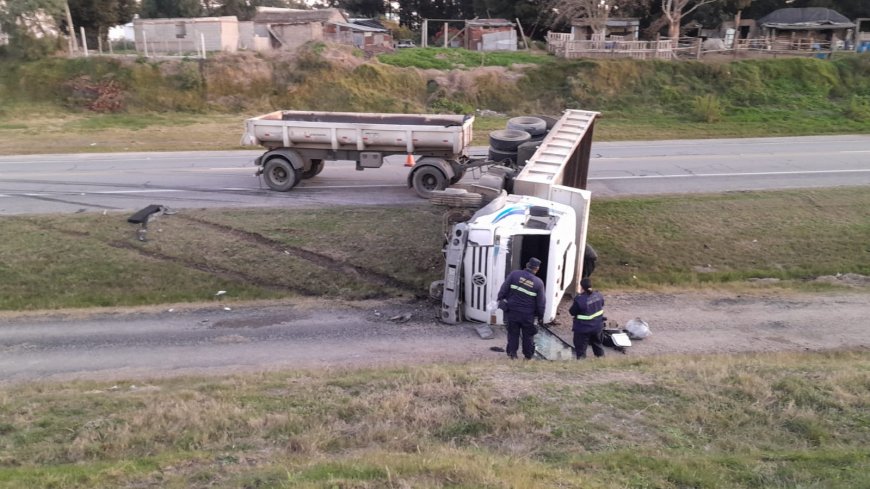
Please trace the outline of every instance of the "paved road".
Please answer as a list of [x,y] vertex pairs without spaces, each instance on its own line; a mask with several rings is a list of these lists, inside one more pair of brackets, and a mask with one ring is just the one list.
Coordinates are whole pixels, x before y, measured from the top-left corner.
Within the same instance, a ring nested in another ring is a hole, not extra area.
[[[134,210],[153,203],[179,208],[196,208],[238,206],[253,207],[296,207],[300,206],[415,203],[420,201],[406,186],[407,169],[402,158],[389,160],[381,169],[357,171],[351,162],[331,162],[319,176],[286,193],[272,192],[254,175],[253,159],[260,153],[255,151],[223,152],[0,156],[0,215],[113,210]],[[870,135],[847,136],[594,143],[589,185],[594,194],[603,196],[818,187],[870,184]]]

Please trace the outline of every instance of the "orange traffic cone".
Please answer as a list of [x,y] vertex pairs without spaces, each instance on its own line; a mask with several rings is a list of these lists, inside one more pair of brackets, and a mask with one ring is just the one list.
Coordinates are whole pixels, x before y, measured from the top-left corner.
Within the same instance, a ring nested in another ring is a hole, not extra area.
[[404,167],[413,167],[415,164],[415,160],[413,156],[414,155],[408,154],[406,160]]

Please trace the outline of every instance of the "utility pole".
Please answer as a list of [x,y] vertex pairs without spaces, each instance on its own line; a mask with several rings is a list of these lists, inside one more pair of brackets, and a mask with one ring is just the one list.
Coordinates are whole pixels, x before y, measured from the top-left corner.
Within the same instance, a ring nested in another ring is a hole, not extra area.
[[72,57],[77,47],[77,41],[74,27],[68,1],[64,1],[65,12],[68,25],[69,34],[68,43],[70,54]]

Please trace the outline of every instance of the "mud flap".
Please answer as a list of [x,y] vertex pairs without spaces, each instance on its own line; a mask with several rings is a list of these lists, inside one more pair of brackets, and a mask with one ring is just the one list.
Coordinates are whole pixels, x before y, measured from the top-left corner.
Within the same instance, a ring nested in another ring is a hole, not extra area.
[[538,328],[538,332],[534,337],[536,355],[540,358],[553,361],[562,360],[574,360],[576,356],[574,347],[565,341],[545,326],[541,325]]

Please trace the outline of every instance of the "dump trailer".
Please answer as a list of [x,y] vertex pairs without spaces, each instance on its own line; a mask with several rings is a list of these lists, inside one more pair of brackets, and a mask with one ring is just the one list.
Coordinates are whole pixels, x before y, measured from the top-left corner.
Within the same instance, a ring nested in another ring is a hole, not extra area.
[[555,319],[557,307],[565,293],[578,293],[585,248],[591,194],[586,190],[591,144],[596,112],[567,110],[548,132],[532,156],[522,163],[522,168],[511,180],[512,194],[502,190],[499,196],[477,211],[466,221],[453,224],[446,236],[444,278],[432,287],[441,297],[441,321],[453,324],[468,320],[492,324],[504,324],[501,310],[491,308],[508,273],[521,267],[533,256],[543,261],[538,274],[545,284],[547,305],[543,321],[550,322]]
[[255,160],[258,175],[262,175],[269,188],[278,191],[289,191],[302,180],[312,178],[322,171],[325,161],[355,161],[357,170],[381,167],[385,157],[397,155],[414,157],[416,162],[408,177],[408,183],[421,197],[430,198],[433,191],[442,190],[461,179],[469,168],[487,164],[486,159],[472,158],[468,155],[474,117],[469,115],[399,114],[377,113],[316,112],[282,110],[247,119],[242,145],[264,146],[268,150]]

